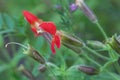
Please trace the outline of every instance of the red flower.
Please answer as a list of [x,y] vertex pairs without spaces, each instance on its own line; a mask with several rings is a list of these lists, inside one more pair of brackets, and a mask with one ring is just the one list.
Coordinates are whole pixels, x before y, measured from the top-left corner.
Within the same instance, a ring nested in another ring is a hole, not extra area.
[[51,34],[52,38],[51,45],[51,49],[54,54],[55,52],[55,46],[56,44],[57,48],[60,48],[60,37],[57,33],[56,35],[56,25],[52,22],[45,22],[39,19],[34,15],[31,13],[27,11],[23,11],[23,14],[25,18],[31,25],[31,29],[36,36],[38,36],[42,34],[44,32],[49,32],[47,33]]
[[40,27],[46,31],[47,32],[53,35],[55,35],[56,31],[56,27],[54,23],[52,22],[42,22],[40,25]]
[[54,37],[52,39],[51,45],[51,49],[53,53],[56,53],[54,45],[55,46],[56,44],[57,48],[60,48],[60,42],[61,44],[60,40],[60,36],[58,35],[54,35]]

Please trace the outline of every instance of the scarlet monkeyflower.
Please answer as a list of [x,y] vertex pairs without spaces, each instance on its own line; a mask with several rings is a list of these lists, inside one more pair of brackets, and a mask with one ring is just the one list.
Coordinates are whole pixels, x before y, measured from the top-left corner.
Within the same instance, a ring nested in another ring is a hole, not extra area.
[[53,54],[57,53],[56,52],[55,50],[55,46],[56,44],[57,48],[60,48],[60,42],[61,44],[60,37],[58,34],[56,34],[57,29],[56,31],[56,25],[52,22],[47,22],[37,18],[36,16],[29,12],[25,10],[24,9],[23,14],[25,18],[28,22],[29,24],[30,22],[31,28],[31,29],[36,36],[38,36],[42,35],[42,33],[46,32],[50,34],[52,36],[51,45],[51,49]]

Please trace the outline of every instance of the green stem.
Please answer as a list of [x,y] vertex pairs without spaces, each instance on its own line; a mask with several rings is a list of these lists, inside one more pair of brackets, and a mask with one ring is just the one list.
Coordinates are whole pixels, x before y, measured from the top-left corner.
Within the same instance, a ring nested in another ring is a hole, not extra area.
[[10,42],[5,45],[5,47],[6,47],[11,44],[19,45],[20,46],[24,48],[24,49],[28,49],[28,47],[22,44],[15,42]]
[[[63,65],[64,69],[62,70],[65,70],[66,66],[66,64],[62,54],[58,54],[58,55],[60,58],[62,63],[61,64]],[[63,72],[62,77],[63,80],[68,80],[65,72],[67,71],[63,71],[62,74]]]
[[114,78],[114,80],[119,80],[119,76],[118,78],[114,73],[108,71],[106,72]]
[[114,66],[119,74],[120,74],[120,67],[117,61],[116,63],[115,61]]
[[53,74],[53,75],[56,79],[54,80],[57,80],[57,78],[55,74],[48,65],[46,62],[45,65],[49,72]]
[[102,66],[94,60],[90,58],[85,54],[83,56],[93,63],[100,67]]
[[120,67],[118,63],[117,61],[116,63],[117,59],[117,58],[115,54],[116,54],[112,48],[108,45],[109,49],[110,47],[109,54],[112,60],[115,60],[114,65],[114,66],[119,74],[120,74]]
[[98,20],[95,24],[96,24],[98,28],[101,32],[103,36],[105,39],[106,41],[108,39],[107,35],[100,24],[99,24]]
[[109,44],[108,46],[107,44],[109,55],[111,58],[112,59],[116,59],[114,51]]
[[86,49],[95,55],[99,57],[104,59],[108,60],[110,59],[106,57],[102,55],[101,55],[97,52],[94,50],[93,50],[90,48],[86,46],[85,47]]
[[120,67],[118,63],[119,62],[115,62],[118,60],[118,56],[114,55],[116,54],[112,48],[108,45],[107,45],[110,58],[110,60],[106,63],[104,65],[101,69],[102,72],[107,66],[108,66],[112,64],[113,64],[118,73],[120,74]]
[[111,60],[107,62],[101,67],[100,68],[100,72],[104,71],[106,68],[107,67],[113,63],[114,61],[115,63],[115,60]]

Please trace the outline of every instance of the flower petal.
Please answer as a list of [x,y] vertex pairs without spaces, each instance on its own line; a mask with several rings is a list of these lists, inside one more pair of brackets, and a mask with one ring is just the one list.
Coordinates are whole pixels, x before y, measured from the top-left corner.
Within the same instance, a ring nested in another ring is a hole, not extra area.
[[59,48],[60,48],[61,43],[60,36],[59,35],[55,35],[54,37],[55,39],[55,43],[58,49]]
[[39,36],[40,35],[37,31],[35,27],[31,27],[31,29],[35,35],[35,36]]
[[52,22],[42,22],[40,26],[42,29],[49,33],[53,35],[55,35],[56,31],[56,27],[54,23]]
[[52,39],[51,46],[52,53],[55,54],[56,53],[55,48],[55,43],[54,39]]
[[58,35],[54,35],[52,39],[51,46],[52,53],[55,54],[56,53],[55,49],[55,45],[58,47],[56,48],[60,48],[61,43],[60,36]]
[[25,10],[24,9],[23,14],[24,16],[27,21],[31,24],[32,24],[37,21],[39,21],[39,20],[36,16],[29,12]]

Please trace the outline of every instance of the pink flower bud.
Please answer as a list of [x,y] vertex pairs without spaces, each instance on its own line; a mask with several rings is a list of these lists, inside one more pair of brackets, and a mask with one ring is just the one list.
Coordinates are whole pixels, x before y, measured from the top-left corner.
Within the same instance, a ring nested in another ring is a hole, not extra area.
[[81,10],[89,19],[91,21],[94,23],[98,22],[97,21],[97,19],[95,15],[91,9],[85,4],[84,0],[76,0],[76,4],[79,8],[80,7]]
[[88,66],[79,66],[78,69],[83,72],[89,75],[95,75],[99,73],[99,70],[96,69],[92,67]]

